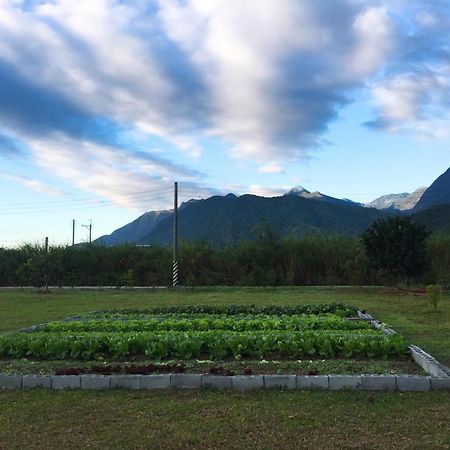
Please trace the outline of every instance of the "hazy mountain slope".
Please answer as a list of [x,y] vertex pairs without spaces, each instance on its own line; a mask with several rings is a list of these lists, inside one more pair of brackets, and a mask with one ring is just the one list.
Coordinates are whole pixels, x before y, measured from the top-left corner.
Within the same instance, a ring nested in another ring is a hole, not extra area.
[[161,220],[171,217],[172,213],[170,211],[163,210],[159,211],[146,212],[135,220],[116,230],[109,235],[104,235],[93,242],[108,245],[114,245],[126,243],[139,243],[143,237],[149,234]]
[[428,208],[435,205],[450,204],[450,168],[435,180],[432,184],[424,193],[417,204],[415,206],[415,210],[420,210]]
[[366,204],[367,208],[368,207],[376,208],[382,210],[397,210],[404,211],[412,209],[420,199],[423,194],[427,188],[423,187],[416,190],[412,193],[389,194],[380,197]]

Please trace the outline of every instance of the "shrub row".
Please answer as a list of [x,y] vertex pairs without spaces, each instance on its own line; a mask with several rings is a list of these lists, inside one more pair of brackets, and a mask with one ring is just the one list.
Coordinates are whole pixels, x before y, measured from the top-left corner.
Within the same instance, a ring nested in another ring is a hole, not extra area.
[[[360,239],[341,236],[326,236],[318,234],[302,237],[259,239],[252,241],[242,241],[232,245],[218,248],[205,243],[180,242],[180,282],[185,285],[235,285],[239,286],[318,285],[387,285],[400,281],[389,274],[371,267]],[[43,245],[27,245],[14,249],[0,248],[0,286],[29,285],[40,287],[47,285],[98,286],[113,285],[118,286],[131,285],[140,286],[171,285],[172,256],[170,247],[138,247],[131,245],[108,247],[94,245],[66,246],[51,246],[47,253]],[[447,286],[450,282],[450,235],[432,235],[427,241],[428,273],[414,281],[426,284],[437,283]]]

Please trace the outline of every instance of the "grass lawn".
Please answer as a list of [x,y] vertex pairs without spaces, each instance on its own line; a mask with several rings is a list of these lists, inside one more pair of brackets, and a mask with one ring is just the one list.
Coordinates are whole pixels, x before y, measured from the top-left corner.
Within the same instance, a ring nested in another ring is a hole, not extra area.
[[[240,394],[232,392],[131,392],[121,391],[99,392],[49,392],[37,390],[33,391],[0,391],[0,448],[224,448],[348,448],[419,449],[450,448],[450,392],[411,393],[301,392],[261,392]],[[0,291],[0,331],[8,331],[38,323],[101,309],[179,304],[233,303],[280,304],[345,302],[365,309],[403,334],[410,342],[420,346],[446,364],[450,364],[450,298],[448,294],[442,297],[438,313],[434,313],[424,297],[382,291],[377,289],[313,288],[289,289],[195,289],[191,291],[161,291],[53,292],[48,295],[25,291]]]
[[0,416],[0,449],[29,449],[96,448],[107,449],[144,448],[167,449],[323,449],[330,448],[413,449],[448,449],[450,444],[450,433],[448,419],[450,412],[450,393],[382,394],[359,393],[287,392],[274,391],[241,394],[232,392],[129,392],[125,391],[105,392],[49,392],[35,391],[0,392],[1,411]]

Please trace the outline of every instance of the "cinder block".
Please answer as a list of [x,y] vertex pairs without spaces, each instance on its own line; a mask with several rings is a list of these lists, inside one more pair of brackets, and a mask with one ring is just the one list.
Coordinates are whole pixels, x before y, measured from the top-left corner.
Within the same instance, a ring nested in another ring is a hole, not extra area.
[[416,392],[425,391],[429,391],[431,387],[430,377],[426,377],[409,375],[397,375],[396,378],[397,390],[400,391],[407,392],[412,391]]
[[156,374],[154,375],[145,375],[141,376],[141,389],[151,389],[149,390],[158,389],[168,389],[171,384],[171,374]]
[[97,375],[86,375],[81,375],[81,389],[94,390],[110,389],[111,385],[111,376]]
[[330,386],[330,390],[334,391],[339,390],[361,390],[362,382],[362,377],[359,375],[330,375],[329,378]]
[[428,372],[431,376],[439,378],[446,378],[450,376],[450,371],[448,367],[438,362],[430,362],[428,369]]
[[264,375],[264,387],[267,388],[291,389],[296,389],[296,375]]
[[264,375],[238,375],[233,377],[232,384],[233,389],[243,391],[261,389],[264,387]]
[[0,389],[21,389],[22,385],[22,376],[20,375],[14,375],[0,374]]
[[172,374],[170,382],[172,388],[183,389],[200,389],[201,386],[202,374]]
[[429,373],[430,367],[430,360],[426,357],[429,356],[425,354],[420,351],[416,350],[416,348],[412,346],[410,346],[411,355],[413,359],[425,372]]
[[447,378],[432,378],[430,379],[431,385],[431,390],[450,390],[450,377],[445,377]]
[[111,388],[137,389],[140,389],[141,385],[141,375],[111,375]]
[[325,375],[318,375],[316,376],[312,375],[308,375],[302,376],[298,375],[296,378],[296,389],[306,389],[329,390],[329,376]]
[[201,383],[202,388],[209,389],[232,389],[232,378],[234,378],[230,376],[210,375],[203,375]]
[[38,388],[51,389],[51,376],[29,375],[24,375],[22,379],[22,387],[25,388]]
[[55,375],[51,377],[51,381],[52,389],[79,389],[81,386],[80,375]]
[[362,390],[369,391],[395,391],[396,387],[396,377],[393,375],[362,375],[361,378],[362,386]]

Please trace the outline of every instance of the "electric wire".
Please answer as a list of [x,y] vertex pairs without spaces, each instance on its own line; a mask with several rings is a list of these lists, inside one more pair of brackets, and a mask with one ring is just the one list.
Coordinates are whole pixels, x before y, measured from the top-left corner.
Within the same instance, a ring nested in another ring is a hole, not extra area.
[[20,204],[5,206],[0,205],[0,215],[10,214],[31,213],[39,213],[86,209],[105,207],[124,207],[138,205],[144,205],[162,198],[163,196],[170,195],[171,191],[167,189],[159,189],[161,190],[144,191],[137,193],[120,195],[116,195],[108,199],[93,198],[87,199],[78,199],[71,201],[61,201],[58,203],[52,202],[35,204],[31,203],[28,205]]

